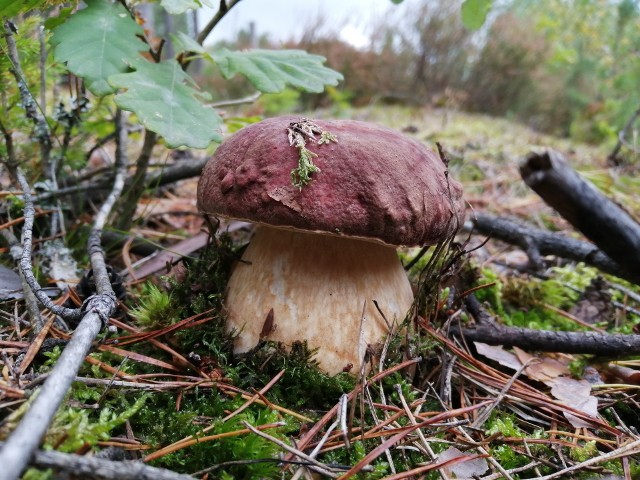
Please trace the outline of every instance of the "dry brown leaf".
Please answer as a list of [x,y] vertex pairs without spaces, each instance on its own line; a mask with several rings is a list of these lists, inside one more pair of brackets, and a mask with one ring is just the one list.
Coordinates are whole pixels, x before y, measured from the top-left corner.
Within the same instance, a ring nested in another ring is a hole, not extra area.
[[[591,384],[585,380],[577,380],[566,377],[559,377],[546,383],[551,387],[551,394],[563,403],[592,417],[597,419],[598,411],[598,399],[590,395],[591,391]],[[563,412],[567,420],[576,428],[588,428],[593,425],[583,420],[568,412]]]
[[507,351],[501,346],[493,346],[479,342],[474,342],[476,349],[479,354],[497,362],[501,365],[516,370],[521,369],[522,363],[515,354]]
[[471,459],[442,468],[442,471],[447,475],[457,479],[472,479],[484,474],[488,469],[488,462],[483,458],[473,458],[454,447],[450,447],[437,456],[437,461],[442,462],[464,457],[468,457]]
[[[522,364],[529,362],[531,362],[529,366],[524,370],[525,375],[531,379],[545,383],[549,382],[558,377],[566,375],[570,375],[568,365],[555,359],[548,357],[537,357],[530,354],[517,347],[514,347],[514,353]],[[532,360],[537,360],[537,362],[532,362]]]

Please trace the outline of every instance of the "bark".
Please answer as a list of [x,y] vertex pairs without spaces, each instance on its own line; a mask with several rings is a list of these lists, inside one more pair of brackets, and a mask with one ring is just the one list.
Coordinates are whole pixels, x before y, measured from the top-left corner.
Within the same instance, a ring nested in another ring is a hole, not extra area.
[[594,243],[613,260],[630,272],[640,272],[640,225],[620,206],[606,197],[591,184],[580,177],[568,164],[559,152],[550,150],[542,154],[530,154],[520,168],[520,173],[526,184],[542,197],[545,202],[556,210],[564,218]]

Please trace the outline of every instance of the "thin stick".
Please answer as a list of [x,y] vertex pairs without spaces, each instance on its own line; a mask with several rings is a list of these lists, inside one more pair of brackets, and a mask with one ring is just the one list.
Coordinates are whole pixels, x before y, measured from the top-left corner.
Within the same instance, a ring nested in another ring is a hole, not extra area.
[[[410,421],[411,425],[417,425],[417,422],[413,414],[406,401],[402,392],[402,388],[400,384],[395,384],[394,387],[401,401],[404,410]],[[426,451],[432,461],[436,461],[437,459],[436,455],[424,435],[421,429],[417,429],[416,432],[422,443],[425,451]],[[448,476],[444,470],[439,470],[440,476],[444,479],[448,479]]]
[[[202,437],[194,438],[188,441],[175,445],[169,446],[173,448],[162,449],[162,455],[156,455],[159,451],[156,452],[143,458],[142,462],[147,462],[161,457],[167,454],[196,444],[218,440],[222,438],[226,438],[238,436],[250,433],[250,429],[241,429],[233,431],[221,433]],[[257,428],[261,429],[279,428],[286,424],[282,422],[273,423],[262,425]]]
[[285,450],[311,463],[308,467],[331,478],[336,478],[339,476],[328,470],[327,466],[316,460],[312,457],[296,449],[276,438],[258,430],[258,429],[252,426],[248,422],[244,421],[242,423],[250,430],[257,435],[270,441]]
[[9,69],[16,80],[20,94],[21,101],[27,117],[34,123],[35,128],[34,132],[40,147],[40,158],[45,178],[50,179],[51,175],[50,155],[51,149],[51,134],[50,129],[45,117],[39,108],[36,100],[30,91],[20,64],[17,47],[13,34],[13,25],[8,19],[4,23],[4,35],[7,45],[7,56],[10,61],[10,65]]
[[225,0],[221,0],[219,6],[218,12],[214,16],[198,35],[196,40],[201,46],[205,40],[211,32],[220,21],[232,8],[238,4],[242,0],[231,0],[228,4]]
[[[310,454],[310,457],[315,458],[318,454],[328,439],[333,430],[340,424],[343,419],[343,414],[342,409],[338,413],[338,417],[335,422],[330,425],[325,433],[316,446]],[[291,479],[292,480],[297,480],[302,475],[306,473],[306,465],[303,465],[295,472]],[[348,398],[346,394],[343,394],[341,398],[341,405],[344,403],[346,409],[346,401]]]
[[591,458],[583,462],[578,463],[549,475],[541,477],[537,480],[549,480],[560,477],[564,477],[567,478],[567,474],[589,466],[626,456],[637,454],[640,449],[640,440],[636,440],[624,446],[599,456]]
[[60,306],[56,304],[48,297],[39,284],[34,275],[31,260],[32,255],[33,233],[33,229],[35,214],[35,209],[30,195],[31,188],[19,167],[16,171],[17,179],[23,191],[24,209],[24,221],[22,233],[22,243],[23,247],[22,254],[20,261],[20,269],[27,283],[40,303],[46,308],[55,314],[67,319],[77,320],[81,318],[83,314],[80,309],[72,309]]

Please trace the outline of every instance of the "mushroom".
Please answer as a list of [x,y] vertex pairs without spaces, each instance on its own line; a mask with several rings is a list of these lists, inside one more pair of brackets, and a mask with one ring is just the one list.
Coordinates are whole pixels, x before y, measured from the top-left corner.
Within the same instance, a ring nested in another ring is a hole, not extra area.
[[[450,236],[463,222],[462,185],[448,177],[446,166],[436,154],[417,141],[389,129],[369,123],[347,120],[319,120],[315,123],[305,119],[276,117],[245,127],[222,143],[205,167],[198,185],[198,208],[206,214],[249,221],[258,224],[255,234],[230,278],[225,296],[229,328],[239,331],[234,346],[235,353],[248,352],[262,340],[273,340],[290,346],[296,341],[306,340],[310,349],[317,349],[317,361],[325,371],[332,374],[361,366],[368,346],[380,342],[389,331],[390,323],[404,320],[413,302],[412,289],[396,251],[396,246],[416,246],[434,244]],[[295,165],[301,165],[303,153],[307,155],[307,178]]]

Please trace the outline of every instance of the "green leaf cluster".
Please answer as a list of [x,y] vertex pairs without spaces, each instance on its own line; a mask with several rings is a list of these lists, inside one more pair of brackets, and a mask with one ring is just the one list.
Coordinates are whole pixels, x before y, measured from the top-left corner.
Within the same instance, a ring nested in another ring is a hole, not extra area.
[[130,63],[148,48],[139,37],[143,35],[143,29],[130,16],[126,9],[118,2],[113,3],[102,0],[87,0],[87,7],[76,12],[64,23],[54,29],[50,43],[55,49],[55,57],[58,62],[66,62],[68,69],[76,75],[83,78],[88,89],[97,96],[102,96],[116,92],[115,88],[107,82],[110,76],[130,70]]
[[119,93],[115,98],[116,103],[122,108],[136,113],[141,123],[148,129],[161,134],[169,147],[189,146],[195,148],[205,148],[213,141],[220,142],[222,138],[219,130],[222,120],[214,109],[206,106],[196,98],[196,95],[205,96],[194,88],[195,84],[189,75],[185,73],[179,63],[175,59],[159,63],[153,63],[137,59],[134,72],[109,76],[109,82],[112,86],[125,89],[124,93]]
[[[121,3],[104,0],[87,0],[87,6],[68,17],[64,23],[54,27],[51,43],[55,48],[54,54],[57,61],[66,64],[69,71],[84,79],[89,90],[96,96],[115,94],[115,102],[119,107],[135,113],[138,120],[148,129],[162,136],[170,148],[185,146],[204,149],[212,142],[221,142],[220,130],[222,119],[213,108],[202,102],[209,98],[199,90],[197,85],[185,71],[189,61],[197,57],[215,62],[224,78],[230,79],[237,74],[243,75],[262,93],[280,93],[289,85],[308,92],[321,92],[325,85],[335,85],[343,78],[340,74],[323,66],[324,57],[297,50],[256,50],[236,52],[221,48],[211,53],[182,32],[173,36],[177,51],[182,54],[188,52],[194,56],[152,62],[143,58],[141,54],[150,48],[142,39],[145,32]],[[201,6],[200,0],[165,0],[161,3],[172,14]]]

